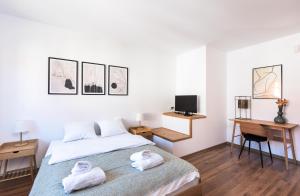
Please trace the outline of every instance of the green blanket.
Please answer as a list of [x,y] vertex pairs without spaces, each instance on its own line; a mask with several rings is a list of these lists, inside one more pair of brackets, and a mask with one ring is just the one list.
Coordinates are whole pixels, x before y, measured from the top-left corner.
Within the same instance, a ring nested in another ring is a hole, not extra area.
[[[166,185],[184,175],[197,170],[196,168],[189,163],[166,152],[152,145],[148,145],[140,147],[115,151],[107,153],[89,156],[88,157],[67,161],[52,165],[48,165],[48,163],[50,156],[45,157],[42,161],[40,169],[29,196],[56,196],[65,195],[62,183],[62,179],[70,174],[71,170],[76,162],[80,160],[87,160],[91,162],[93,167],[99,167],[103,169],[106,175],[106,181],[104,184],[88,188],[71,193],[71,195],[98,196],[142,196],[150,193],[160,188],[161,186]],[[131,167],[131,162],[129,158],[132,153],[143,150],[148,149],[159,154],[164,158],[165,162],[161,165],[143,172]]]

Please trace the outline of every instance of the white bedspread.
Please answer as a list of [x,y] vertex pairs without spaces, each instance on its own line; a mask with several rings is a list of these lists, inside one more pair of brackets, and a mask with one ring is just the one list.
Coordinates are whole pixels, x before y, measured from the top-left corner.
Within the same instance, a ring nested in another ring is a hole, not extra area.
[[70,142],[55,141],[55,145],[50,145],[49,149],[46,156],[52,154],[48,164],[53,164],[74,159],[80,158],[96,154],[104,153],[116,150],[124,149],[128,148],[132,148],[145,145],[150,144],[154,145],[154,143],[146,139],[141,136],[135,135],[129,133],[125,133],[127,134],[122,134],[114,136],[108,137],[101,137],[90,139],[81,140]]

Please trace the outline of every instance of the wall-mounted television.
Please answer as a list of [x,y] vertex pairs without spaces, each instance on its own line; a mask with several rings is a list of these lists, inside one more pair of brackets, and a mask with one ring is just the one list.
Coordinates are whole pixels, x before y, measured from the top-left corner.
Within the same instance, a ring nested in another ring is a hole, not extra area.
[[197,95],[176,95],[175,98],[175,111],[178,112],[183,112],[185,116],[186,115],[191,115],[191,113],[197,113]]

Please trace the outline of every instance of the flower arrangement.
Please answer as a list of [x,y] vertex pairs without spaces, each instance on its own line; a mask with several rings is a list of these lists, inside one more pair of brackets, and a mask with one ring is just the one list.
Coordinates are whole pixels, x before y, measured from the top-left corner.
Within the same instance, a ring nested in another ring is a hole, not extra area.
[[288,104],[288,100],[286,99],[277,99],[276,104],[279,106],[277,107],[282,106],[286,106]]
[[274,121],[275,123],[284,124],[286,123],[286,120],[284,116],[283,118],[283,111],[284,105],[285,107],[288,103],[288,100],[286,99],[278,99],[276,102],[276,103],[278,106],[278,113],[277,111],[278,116],[274,118]]

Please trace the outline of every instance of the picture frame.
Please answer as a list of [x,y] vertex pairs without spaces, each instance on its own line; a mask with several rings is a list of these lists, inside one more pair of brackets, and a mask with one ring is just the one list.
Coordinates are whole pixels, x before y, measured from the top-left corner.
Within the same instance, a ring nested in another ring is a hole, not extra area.
[[123,67],[119,66],[109,65],[108,68],[108,95],[125,96],[129,95],[128,94],[128,67]]
[[77,95],[78,93],[78,61],[74,60],[60,58],[52,57],[48,57],[48,94],[55,95]]
[[81,68],[82,76],[81,81],[82,95],[105,95],[106,93],[106,66],[105,64],[101,64],[88,62],[82,62],[81,64]]
[[253,68],[252,73],[252,95],[253,99],[277,99],[282,98],[282,64],[278,64],[278,65],[267,66],[263,67]]

